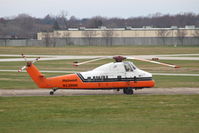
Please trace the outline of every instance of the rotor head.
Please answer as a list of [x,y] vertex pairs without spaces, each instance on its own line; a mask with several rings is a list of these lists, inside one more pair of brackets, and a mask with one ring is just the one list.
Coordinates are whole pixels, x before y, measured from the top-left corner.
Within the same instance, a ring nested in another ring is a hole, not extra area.
[[126,59],[126,57],[120,56],[115,56],[112,58],[116,61],[114,62],[121,62]]

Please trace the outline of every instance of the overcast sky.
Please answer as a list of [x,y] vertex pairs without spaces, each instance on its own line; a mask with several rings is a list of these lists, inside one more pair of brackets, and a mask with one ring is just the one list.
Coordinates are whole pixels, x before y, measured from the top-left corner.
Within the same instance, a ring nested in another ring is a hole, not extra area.
[[25,13],[35,17],[43,17],[48,14],[57,15],[63,10],[67,11],[69,16],[75,16],[79,18],[86,18],[95,16],[114,17],[122,17],[124,18],[140,16],[146,16],[150,14],[153,14],[157,12],[164,14],[175,14],[183,12],[190,12],[199,13],[199,0],[0,0],[0,17],[8,17],[15,16],[21,13]]

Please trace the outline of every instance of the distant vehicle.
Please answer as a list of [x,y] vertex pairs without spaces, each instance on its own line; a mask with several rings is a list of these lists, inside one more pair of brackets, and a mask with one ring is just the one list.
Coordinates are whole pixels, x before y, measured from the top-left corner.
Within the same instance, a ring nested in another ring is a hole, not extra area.
[[[179,68],[178,66],[164,63],[162,63],[153,60],[158,60],[159,59],[155,58],[152,60],[141,59],[139,58],[130,57],[116,56],[112,58],[116,61],[114,62],[108,63],[100,66],[92,70],[85,72],[81,72],[59,76],[46,78],[37,68],[34,64],[35,62],[39,60],[40,57],[36,58],[36,60],[32,61],[33,62],[27,61],[26,57],[22,54],[22,56],[25,60],[26,62],[26,66],[22,67],[19,71],[20,73],[23,69],[27,69],[26,70],[32,79],[37,85],[40,88],[48,88],[53,90],[49,92],[52,96],[56,90],[61,89],[80,89],[99,90],[114,89],[118,91],[123,89],[123,93],[128,95],[133,94],[133,90],[154,87],[155,83],[153,79],[152,78],[152,74],[148,72],[142,70],[135,66],[132,62],[128,61],[122,61],[126,59],[131,59],[154,63],[171,67],[175,68]],[[74,62],[73,66],[77,66],[91,62],[101,60],[107,58],[105,57],[103,57],[98,58],[83,62],[79,63],[78,62]]]

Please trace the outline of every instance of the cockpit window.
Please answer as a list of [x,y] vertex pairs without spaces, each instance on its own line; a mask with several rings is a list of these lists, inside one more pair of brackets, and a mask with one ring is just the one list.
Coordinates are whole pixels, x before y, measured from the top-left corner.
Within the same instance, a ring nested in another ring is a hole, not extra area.
[[133,63],[129,63],[133,69],[134,71],[136,68],[136,67]]
[[126,71],[127,72],[134,71],[136,68],[132,63],[128,62],[124,62],[124,67]]

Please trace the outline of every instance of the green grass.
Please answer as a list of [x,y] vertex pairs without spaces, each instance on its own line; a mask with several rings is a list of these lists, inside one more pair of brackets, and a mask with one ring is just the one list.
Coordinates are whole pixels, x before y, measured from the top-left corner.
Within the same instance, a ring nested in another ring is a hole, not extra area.
[[[0,133],[69,133],[128,133],[130,132],[141,133],[197,133],[199,129],[199,99],[198,95],[134,95],[130,96],[124,95],[98,95],[94,96],[88,96],[54,97],[0,97]],[[103,47],[75,47],[55,48],[29,47],[0,47],[0,54],[48,54],[71,55],[127,55],[160,54],[183,54],[198,53],[199,47],[161,47],[157,46],[153,47],[145,46]],[[158,65],[136,61],[135,64],[140,68],[150,72],[183,73],[199,73],[199,61],[171,61],[170,60],[162,62],[177,64],[183,68],[175,69],[164,67]],[[5,72],[0,72],[0,89],[33,89],[37,88],[27,73]],[[110,62],[110,60],[104,60],[88,64],[75,68],[71,67],[73,60],[62,60],[60,61],[40,61],[36,64],[40,70],[58,70],[65,71],[69,70],[84,71],[92,69],[104,63]],[[153,76],[156,82],[156,87],[164,88],[181,87],[199,87],[199,77],[169,76]],[[0,69],[11,69],[16,70],[23,66],[25,62],[0,62]],[[59,73],[45,73],[46,76],[63,75]]]
[[154,77],[153,75],[153,79],[154,79],[156,83],[155,87],[158,88],[180,88],[178,87],[186,88],[186,87],[188,88],[192,87],[193,88],[198,88],[199,86],[199,79],[198,75],[197,77],[192,76],[194,77],[190,76],[159,76],[155,75]]
[[27,73],[23,73],[11,72],[0,72],[0,89],[33,89],[38,87],[33,83],[33,82],[31,78],[29,77]]
[[[29,73],[25,73],[11,72],[0,72],[0,89],[37,89],[38,87],[36,85],[32,80],[28,74]],[[60,73],[46,73],[45,75],[48,77],[59,75],[61,75]],[[63,75],[65,74],[61,74]]]
[[15,58],[22,58],[18,56],[0,56],[0,59],[4,59]]
[[199,47],[184,47],[160,46],[114,46],[110,47],[102,46],[69,46],[65,47],[54,48],[36,47],[0,47],[0,54],[21,54],[23,53],[27,55],[28,54],[44,54],[49,55],[47,54],[53,55],[51,54],[58,55],[119,55],[140,55],[147,54],[145,55],[156,54],[191,54],[189,53],[194,54],[194,53],[198,54],[199,48]]
[[166,133],[170,132],[177,133],[197,133],[199,129],[199,99],[198,95],[157,95],[135,95],[131,96],[121,95],[103,96],[97,95],[99,96],[89,96],[67,97],[0,97],[0,133],[45,133],[43,132],[51,133],[67,133],[65,132],[74,133],[130,133],[128,132],[137,133]]

